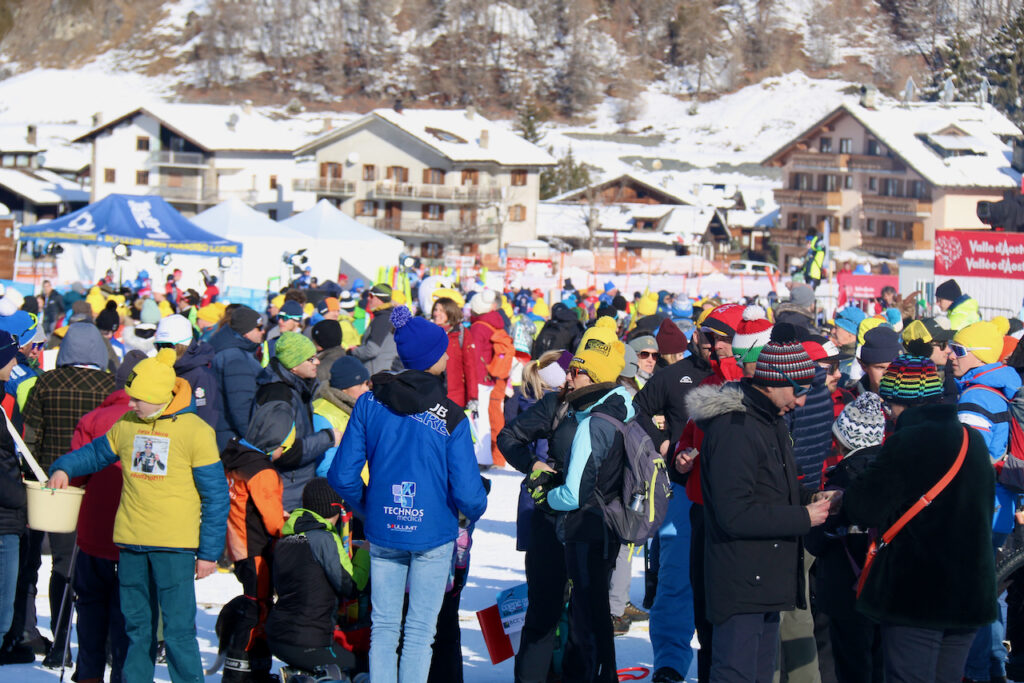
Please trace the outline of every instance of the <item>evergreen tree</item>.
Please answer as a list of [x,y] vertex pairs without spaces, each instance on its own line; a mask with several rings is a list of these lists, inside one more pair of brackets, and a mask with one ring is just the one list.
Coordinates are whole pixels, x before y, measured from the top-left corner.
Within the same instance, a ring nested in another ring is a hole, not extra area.
[[[542,171],[539,178],[540,186],[540,199],[546,199],[589,185],[591,181],[589,168],[583,162],[577,162],[570,146],[565,155],[558,159],[556,165]],[[549,152],[553,152],[553,148],[549,147]]]
[[518,109],[515,130],[519,136],[532,143],[539,145],[545,135],[540,126],[547,118],[545,109],[541,108],[533,97],[529,97]]
[[976,97],[982,76],[982,61],[978,53],[977,44],[964,34],[957,32],[950,39],[947,45],[937,47],[932,55],[930,77],[922,87],[921,96],[924,101],[939,101],[942,95],[945,81],[952,76],[954,88],[954,101],[973,101]]
[[996,33],[989,43],[984,71],[992,87],[991,102],[995,107],[1006,115],[1019,126],[1024,125],[1024,46],[1024,9],[1020,9],[1017,14],[997,29]]

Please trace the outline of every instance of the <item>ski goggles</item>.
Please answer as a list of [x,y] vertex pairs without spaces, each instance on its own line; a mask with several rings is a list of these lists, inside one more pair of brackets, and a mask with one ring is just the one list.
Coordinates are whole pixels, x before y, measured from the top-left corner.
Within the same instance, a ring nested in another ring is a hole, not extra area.
[[991,347],[967,347],[955,342],[948,342],[947,346],[956,358],[963,358],[970,352],[976,350],[991,350]]

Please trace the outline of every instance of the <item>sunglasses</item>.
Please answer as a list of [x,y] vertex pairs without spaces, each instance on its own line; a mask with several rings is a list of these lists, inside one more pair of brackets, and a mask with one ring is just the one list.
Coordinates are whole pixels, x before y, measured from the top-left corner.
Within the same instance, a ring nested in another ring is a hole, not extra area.
[[833,374],[839,370],[840,364],[839,360],[823,360],[818,362],[819,365],[827,370],[829,374]]
[[590,375],[583,369],[578,367],[571,367],[569,371],[569,376],[571,379],[575,379],[581,374],[586,376],[591,379]]
[[932,341],[931,344],[940,350],[946,350],[948,342],[946,341]]
[[645,359],[652,358],[656,360],[660,358],[660,353],[658,352],[645,351],[641,351],[637,353],[639,359]]
[[955,357],[959,358],[963,358],[970,352],[976,350],[983,350],[981,349],[989,350],[991,347],[966,347],[961,344],[953,342],[949,342],[947,346],[952,352]]
[[810,391],[811,385],[802,385],[795,382],[780,368],[772,364],[764,363],[765,366],[771,370],[781,375],[787,380],[792,387],[796,398],[804,396]]

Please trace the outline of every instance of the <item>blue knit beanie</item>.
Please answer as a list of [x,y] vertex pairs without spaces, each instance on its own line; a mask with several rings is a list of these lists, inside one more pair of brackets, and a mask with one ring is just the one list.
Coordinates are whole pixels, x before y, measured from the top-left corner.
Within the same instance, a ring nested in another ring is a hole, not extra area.
[[423,318],[413,316],[406,306],[396,306],[390,316],[390,320],[395,329],[394,336],[399,356],[405,369],[425,371],[434,365],[448,349],[448,336],[439,326]]

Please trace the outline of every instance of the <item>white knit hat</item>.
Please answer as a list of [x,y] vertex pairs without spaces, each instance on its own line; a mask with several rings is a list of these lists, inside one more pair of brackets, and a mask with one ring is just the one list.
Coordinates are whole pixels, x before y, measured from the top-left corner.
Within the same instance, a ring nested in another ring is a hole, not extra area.
[[865,392],[844,407],[843,411],[833,424],[832,432],[843,446],[852,451],[857,449],[881,444],[884,437],[886,414],[884,404],[880,396],[871,392]]
[[493,310],[496,299],[496,293],[490,289],[483,289],[475,294],[471,299],[469,304],[472,315],[483,315]]

